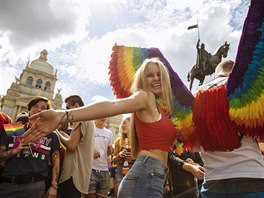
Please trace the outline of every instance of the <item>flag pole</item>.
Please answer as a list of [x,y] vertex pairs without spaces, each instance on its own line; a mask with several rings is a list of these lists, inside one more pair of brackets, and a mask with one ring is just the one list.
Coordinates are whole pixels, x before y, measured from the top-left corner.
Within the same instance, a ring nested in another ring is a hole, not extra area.
[[197,27],[198,31],[197,29],[198,33],[198,40],[200,40],[200,33],[199,28],[198,17],[197,19],[197,25],[198,29]]

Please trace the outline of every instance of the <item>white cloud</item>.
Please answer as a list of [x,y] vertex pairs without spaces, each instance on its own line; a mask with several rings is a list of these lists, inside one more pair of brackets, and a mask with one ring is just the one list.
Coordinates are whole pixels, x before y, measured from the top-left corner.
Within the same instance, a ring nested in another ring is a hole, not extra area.
[[[48,1],[20,0],[2,0],[0,8],[0,21],[1,25],[0,36],[1,39],[8,37],[8,43],[1,44],[1,48],[7,54],[4,58],[11,60],[13,64],[18,56],[25,57],[35,51],[40,51],[44,48],[53,49],[71,41],[79,41],[87,34],[85,30],[88,20],[89,10],[82,11],[78,3],[74,3],[61,1]],[[81,11],[83,14],[79,15]]]
[[[8,69],[14,71],[5,75],[5,86],[0,88],[0,94],[4,94],[14,78],[13,73],[19,74],[25,66],[29,56],[31,60],[39,57],[39,52],[46,47],[49,53],[48,59],[58,71],[58,81],[56,87],[61,88],[64,97],[78,92],[86,101],[90,101],[92,96],[111,92],[109,85],[108,68],[113,45],[115,44],[144,47],[158,47],[187,85],[187,73],[195,62],[196,56],[197,29],[187,31],[187,27],[195,24],[198,17],[201,41],[205,43],[206,48],[210,53],[214,53],[215,49],[226,41],[230,42],[231,50],[228,57],[234,60],[242,26],[250,0],[240,0],[222,1],[218,0],[196,1],[167,1],[163,0],[157,1],[72,1],[33,1],[11,1],[1,0],[0,13],[4,10],[4,14],[0,14],[0,23],[3,28],[0,32],[0,41],[1,70],[4,71]],[[18,60],[25,62],[18,67]],[[21,9],[12,10],[15,6]],[[10,64],[2,64],[6,61]],[[4,78],[1,72],[0,77]],[[111,98],[112,96],[105,96]]]

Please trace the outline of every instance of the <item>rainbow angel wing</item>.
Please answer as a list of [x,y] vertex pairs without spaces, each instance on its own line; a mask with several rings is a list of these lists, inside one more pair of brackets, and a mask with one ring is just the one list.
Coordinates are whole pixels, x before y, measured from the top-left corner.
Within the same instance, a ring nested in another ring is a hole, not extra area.
[[263,137],[264,131],[264,8],[264,0],[252,0],[244,25],[242,34],[239,45],[234,67],[229,77],[227,84],[227,94],[229,102],[229,113],[230,117],[240,128],[245,133],[257,137]]
[[164,64],[167,68],[169,72],[171,80],[171,84],[174,97],[174,116],[172,119],[175,126],[181,133],[182,137],[186,140],[190,136],[194,129],[192,118],[192,102],[194,97],[181,80],[177,74],[173,69],[169,63],[159,50],[158,48],[149,48],[131,47],[120,45],[113,45],[113,51],[111,57],[109,69],[110,81],[113,91],[117,98],[122,98],[127,97],[131,95],[130,88],[133,81],[133,77],[138,68],[139,68],[145,59],[148,58],[158,57]]

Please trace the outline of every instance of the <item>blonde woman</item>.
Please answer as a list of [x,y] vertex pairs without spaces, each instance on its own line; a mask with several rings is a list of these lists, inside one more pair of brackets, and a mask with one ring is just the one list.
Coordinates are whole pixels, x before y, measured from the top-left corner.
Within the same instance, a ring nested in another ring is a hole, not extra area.
[[[158,198],[162,197],[167,170],[168,153],[170,150],[170,146],[175,138],[176,132],[173,124],[169,117],[172,111],[172,92],[170,78],[167,69],[161,61],[156,58],[146,59],[135,74],[131,90],[133,94],[127,98],[95,103],[79,108],[65,111],[61,110],[52,110],[41,113],[31,117],[31,120],[37,120],[30,132],[24,135],[24,142],[27,143],[35,140],[55,129],[62,123],[67,122],[72,122],[84,120],[94,120],[99,118],[112,116],[120,114],[133,113],[131,121],[131,145],[132,153],[137,159],[120,184],[117,197],[121,198],[134,197],[147,197]],[[166,107],[166,114],[158,104],[157,99],[161,99]]]
[[131,146],[129,136],[131,126],[130,125],[130,117],[124,117],[120,125],[119,130],[119,136],[114,143],[115,147],[114,148],[114,155],[112,161],[114,163],[117,165],[116,168],[115,179],[114,190],[115,194],[117,194],[120,183],[127,172],[132,166],[134,160],[133,159],[131,152]]

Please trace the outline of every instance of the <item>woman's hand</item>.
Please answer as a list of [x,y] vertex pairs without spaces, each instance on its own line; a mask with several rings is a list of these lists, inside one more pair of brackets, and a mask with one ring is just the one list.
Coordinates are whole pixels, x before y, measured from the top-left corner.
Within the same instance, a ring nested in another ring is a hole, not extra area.
[[120,151],[118,155],[120,156],[118,157],[125,158],[126,157],[126,153],[127,153],[126,149],[122,149],[124,150]]
[[63,117],[65,114],[65,112],[60,110],[45,110],[30,117],[30,122],[33,123],[33,124],[29,130],[27,130],[27,132],[22,135],[22,142],[26,144],[36,141],[50,133],[59,127]]

